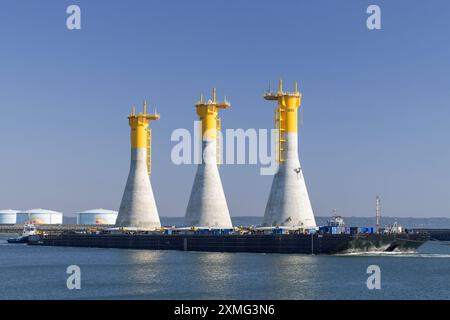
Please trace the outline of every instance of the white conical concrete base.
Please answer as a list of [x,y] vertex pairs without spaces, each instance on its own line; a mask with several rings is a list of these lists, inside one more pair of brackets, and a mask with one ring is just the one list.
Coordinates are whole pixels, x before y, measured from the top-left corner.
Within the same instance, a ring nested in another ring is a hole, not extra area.
[[148,173],[146,161],[146,148],[136,148],[131,150],[131,163],[129,175],[116,222],[116,226],[121,227],[134,227],[142,229],[154,229],[161,226],[155,201]]
[[204,162],[198,166],[185,217],[185,226],[205,227],[226,228],[232,228],[232,224],[217,165],[216,160],[216,145],[215,141],[203,141],[202,150],[206,150],[204,153]]
[[298,156],[297,139],[297,133],[289,133],[285,135],[286,142],[284,145],[285,149],[284,156],[285,161],[280,165],[278,170],[274,177],[268,201],[266,207],[263,223],[264,226],[291,226],[307,228],[317,227],[305,183]]

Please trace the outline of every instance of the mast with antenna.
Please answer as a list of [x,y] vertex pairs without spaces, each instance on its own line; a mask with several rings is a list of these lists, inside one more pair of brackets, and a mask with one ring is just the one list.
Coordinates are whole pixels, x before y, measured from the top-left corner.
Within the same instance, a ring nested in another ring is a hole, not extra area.
[[376,233],[379,233],[379,227],[381,215],[380,197],[378,196],[376,196]]

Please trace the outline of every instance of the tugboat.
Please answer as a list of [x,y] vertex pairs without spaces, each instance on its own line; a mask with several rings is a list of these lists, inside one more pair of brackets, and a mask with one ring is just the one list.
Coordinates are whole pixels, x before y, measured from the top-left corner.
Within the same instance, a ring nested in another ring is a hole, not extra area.
[[34,224],[25,224],[23,229],[22,231],[17,238],[11,238],[6,241],[9,243],[15,244],[22,243],[28,243],[29,237],[29,236],[37,234],[37,229]]

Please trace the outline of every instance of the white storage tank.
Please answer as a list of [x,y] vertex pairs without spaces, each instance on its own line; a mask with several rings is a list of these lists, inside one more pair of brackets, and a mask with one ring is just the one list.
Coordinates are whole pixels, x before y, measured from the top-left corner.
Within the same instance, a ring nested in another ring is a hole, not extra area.
[[111,210],[103,209],[94,209],[77,213],[77,224],[88,225],[115,225],[118,213],[119,212]]
[[25,223],[27,222],[35,224],[62,224],[63,218],[63,213],[55,211],[43,209],[31,209],[33,210],[24,211],[17,213],[17,223]]
[[17,220],[17,213],[21,210],[17,210],[7,209],[5,210],[0,210],[0,225],[12,225],[16,224]]

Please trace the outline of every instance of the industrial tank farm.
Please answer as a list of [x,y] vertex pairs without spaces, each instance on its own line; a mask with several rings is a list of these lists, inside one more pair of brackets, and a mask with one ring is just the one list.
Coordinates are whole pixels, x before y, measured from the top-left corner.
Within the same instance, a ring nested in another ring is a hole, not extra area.
[[23,223],[42,224],[49,225],[54,224],[52,225],[62,224],[63,220],[63,213],[55,211],[43,209],[31,209],[31,210],[19,212],[17,215],[17,223]]
[[118,213],[117,211],[103,209],[94,209],[77,213],[77,224],[86,225],[115,225]]
[[17,213],[20,211],[18,210],[7,209],[5,210],[0,210],[0,225],[12,225],[16,224],[17,220]]

